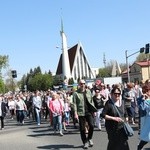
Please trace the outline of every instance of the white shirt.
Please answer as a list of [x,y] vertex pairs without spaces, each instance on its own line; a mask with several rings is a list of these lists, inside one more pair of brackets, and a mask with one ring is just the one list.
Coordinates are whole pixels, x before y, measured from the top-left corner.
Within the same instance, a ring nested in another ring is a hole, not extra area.
[[42,105],[42,101],[40,96],[37,96],[33,97],[33,105],[38,108],[41,109]]
[[15,102],[16,101],[12,100],[8,102],[9,110],[11,110],[15,109]]
[[15,104],[16,110],[25,110],[25,103],[21,98],[18,102],[18,100],[15,100]]

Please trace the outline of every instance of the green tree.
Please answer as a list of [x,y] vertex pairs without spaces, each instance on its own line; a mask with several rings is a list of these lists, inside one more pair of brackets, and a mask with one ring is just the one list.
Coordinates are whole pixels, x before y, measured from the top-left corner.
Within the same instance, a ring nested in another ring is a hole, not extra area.
[[31,74],[27,74],[27,76],[24,75],[21,81],[21,87],[22,91],[24,89],[24,85],[27,85],[27,90],[31,91],[40,90],[45,90],[43,91],[47,90],[52,87],[53,83],[53,79],[52,75],[47,73],[43,74],[41,73],[37,73],[36,75],[35,73],[33,77]]
[[8,55],[3,55],[5,56],[0,55],[0,73],[2,69],[2,68],[6,68],[8,66],[8,62],[9,58]]
[[141,53],[136,57],[136,61],[143,61],[149,59],[150,59],[150,54]]
[[43,73],[41,71],[41,69],[38,65],[38,67],[34,69],[33,74],[33,76],[39,74]]
[[53,79],[53,85],[62,85],[63,83],[63,79],[62,78],[58,76],[54,76]]
[[105,68],[101,68],[99,69],[99,73],[97,77],[101,77],[99,78],[103,77],[101,78],[106,77],[111,77],[112,70],[114,61],[112,60],[111,60],[107,63]]
[[52,83],[52,77],[48,74],[38,74],[33,77],[35,78],[31,78],[33,79],[29,82],[32,82],[29,84],[32,84],[32,91],[39,90],[44,90],[44,91],[49,89],[50,87],[51,89]]
[[109,72],[108,68],[100,68],[99,71],[98,78],[101,77],[101,78],[105,77],[109,77],[110,76],[110,72]]
[[52,77],[52,73],[49,69],[48,74],[50,74]]
[[29,74],[31,77],[34,73],[34,72],[31,68]]
[[53,79],[52,75],[48,74],[44,74],[43,76],[42,74],[42,78],[41,89],[43,90],[47,90],[52,87],[53,83]]
[[73,78],[69,78],[68,84],[70,85],[74,84],[74,82]]
[[[105,68],[99,68],[99,74],[97,76],[98,78],[103,77],[101,78],[107,77],[111,77],[113,65],[113,62],[115,61],[111,60],[112,61],[108,62]],[[122,63],[118,65],[120,66],[121,69],[121,72],[127,69],[126,63]]]
[[0,55],[0,93],[4,93],[6,88],[5,89],[5,85],[2,77],[1,71],[2,73],[2,69],[6,69],[4,68],[8,67],[8,62],[9,58],[8,55],[2,55],[4,56]]
[[14,92],[14,89],[15,91],[18,87],[17,81],[15,79],[11,78],[7,78],[5,82],[5,92],[11,91]]
[[5,93],[5,85],[3,80],[1,78],[0,80],[0,93]]
[[18,85],[22,91],[25,90],[25,84],[27,87],[27,76],[25,75],[23,75],[22,79],[21,79],[19,83],[18,81]]

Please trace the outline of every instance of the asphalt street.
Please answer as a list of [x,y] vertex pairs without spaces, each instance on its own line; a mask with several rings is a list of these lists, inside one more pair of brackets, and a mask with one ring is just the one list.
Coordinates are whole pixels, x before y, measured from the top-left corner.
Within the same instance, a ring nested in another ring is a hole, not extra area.
[[[5,122],[5,128],[4,130],[0,130],[0,150],[35,150],[39,149],[44,150],[82,150],[82,143],[80,137],[79,131],[78,129],[74,129],[72,125],[68,126],[66,132],[64,132],[64,136],[61,136],[58,134],[55,135],[52,129],[50,126],[48,121],[42,120],[42,124],[38,127],[35,122],[29,119],[25,119],[25,124],[21,126],[16,123],[16,120],[6,119]],[[102,131],[99,131],[95,128],[93,137],[94,145],[91,149],[90,147],[89,150],[106,150],[108,140],[107,139],[107,135],[104,127],[103,126]],[[137,125],[133,125],[133,128],[135,132],[135,135],[129,139],[130,150],[137,150],[137,145],[139,141],[138,134],[138,129]],[[145,150],[150,150],[150,145],[149,143],[145,146]]]

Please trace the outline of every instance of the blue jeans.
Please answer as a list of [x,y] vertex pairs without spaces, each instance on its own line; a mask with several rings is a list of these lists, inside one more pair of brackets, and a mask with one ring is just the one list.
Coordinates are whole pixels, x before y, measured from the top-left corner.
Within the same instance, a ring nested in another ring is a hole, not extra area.
[[65,112],[65,119],[66,123],[70,124],[69,123],[70,119],[70,112],[68,111],[69,112]]
[[60,131],[62,131],[62,116],[60,115],[56,116],[53,116],[53,123],[54,131],[58,130],[57,129],[57,124]]
[[16,110],[17,122],[18,122],[22,123],[25,117],[24,114],[24,110]]
[[41,119],[40,110],[36,108],[35,107],[36,117],[37,124],[40,124],[41,123]]

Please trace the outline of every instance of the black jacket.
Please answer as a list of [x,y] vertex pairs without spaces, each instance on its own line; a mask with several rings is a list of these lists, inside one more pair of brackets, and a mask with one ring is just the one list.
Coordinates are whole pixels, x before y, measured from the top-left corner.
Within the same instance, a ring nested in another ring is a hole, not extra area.
[[3,102],[1,102],[1,105],[2,115],[0,116],[5,117],[6,115],[6,104]]

